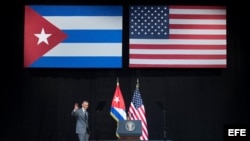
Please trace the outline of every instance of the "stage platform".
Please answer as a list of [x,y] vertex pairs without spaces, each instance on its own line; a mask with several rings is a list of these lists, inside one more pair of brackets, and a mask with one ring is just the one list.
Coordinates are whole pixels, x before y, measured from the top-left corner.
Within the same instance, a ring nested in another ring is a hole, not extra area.
[[[89,140],[92,141],[126,141],[124,140]],[[165,141],[163,140],[147,140],[150,141]],[[140,140],[125,140],[128,141],[142,141]],[[174,141],[172,140],[164,140],[167,141]]]

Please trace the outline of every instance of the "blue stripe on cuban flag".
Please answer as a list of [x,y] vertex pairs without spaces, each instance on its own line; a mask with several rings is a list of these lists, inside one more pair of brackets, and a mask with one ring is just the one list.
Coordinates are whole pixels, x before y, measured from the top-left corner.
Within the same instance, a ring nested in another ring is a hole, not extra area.
[[68,38],[66,39],[41,57],[39,60],[33,63],[31,67],[38,67],[61,68],[122,68],[122,6],[37,6],[30,6],[47,20],[67,34]]

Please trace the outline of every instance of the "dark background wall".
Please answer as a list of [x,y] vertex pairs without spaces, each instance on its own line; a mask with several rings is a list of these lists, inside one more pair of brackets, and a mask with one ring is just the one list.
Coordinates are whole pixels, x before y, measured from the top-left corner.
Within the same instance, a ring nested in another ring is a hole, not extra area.
[[[9,2],[12,6],[6,5],[7,9],[3,11],[3,23],[2,58],[2,77],[1,102],[1,141],[76,141],[75,130],[75,119],[69,115],[75,102],[79,103],[84,99],[89,100],[90,104],[89,110],[91,118],[91,139],[110,139],[115,140],[116,123],[111,117],[109,113],[112,99],[116,84],[117,77],[119,77],[121,89],[128,109],[134,91],[137,77],[140,81],[140,89],[145,107],[148,124],[149,139],[154,140],[163,140],[163,112],[156,106],[155,101],[160,101],[165,106],[166,110],[167,139],[175,141],[223,141],[223,129],[225,125],[250,125],[250,101],[248,80],[247,43],[244,34],[247,30],[244,5],[239,3],[238,1],[208,0],[201,2],[194,0],[187,1],[181,0],[130,1],[108,0],[91,1],[69,0],[58,1],[27,0],[23,2]],[[124,25],[123,69],[26,69],[22,67],[23,51],[23,30],[24,4],[120,4],[124,6],[124,19],[128,18],[127,7],[131,4],[166,4],[225,5],[227,6],[228,66],[226,69],[132,69],[128,68],[128,26],[126,19]],[[107,103],[102,111],[96,113],[95,109],[99,101],[107,101]]]

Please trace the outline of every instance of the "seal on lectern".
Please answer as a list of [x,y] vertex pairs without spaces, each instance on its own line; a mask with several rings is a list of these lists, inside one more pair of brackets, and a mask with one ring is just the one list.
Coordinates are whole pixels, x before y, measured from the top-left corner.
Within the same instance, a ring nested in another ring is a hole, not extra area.
[[127,131],[134,131],[135,130],[135,126],[136,126],[134,122],[132,121],[128,121],[127,123],[126,121],[125,128]]

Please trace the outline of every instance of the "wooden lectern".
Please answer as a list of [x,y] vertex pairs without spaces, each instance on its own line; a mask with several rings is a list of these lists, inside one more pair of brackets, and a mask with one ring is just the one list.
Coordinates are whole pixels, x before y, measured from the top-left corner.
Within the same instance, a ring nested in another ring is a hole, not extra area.
[[142,134],[142,127],[141,120],[122,120],[124,121],[119,121],[118,126],[118,128],[117,132],[120,137],[119,141],[120,140],[129,140],[140,141],[140,137]]

